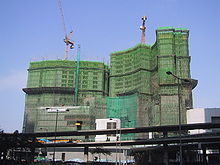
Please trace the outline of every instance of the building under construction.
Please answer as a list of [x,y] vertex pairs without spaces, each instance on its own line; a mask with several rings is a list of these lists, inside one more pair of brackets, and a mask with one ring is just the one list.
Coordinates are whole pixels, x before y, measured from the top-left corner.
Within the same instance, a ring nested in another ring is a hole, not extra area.
[[[59,112],[58,121],[58,130],[73,130],[76,122],[82,123],[84,129],[90,129],[91,121],[95,119],[96,114],[91,112],[91,106],[94,106],[95,99],[103,102],[103,98],[108,95],[108,75],[109,73],[108,68],[105,64],[100,62],[80,61],[80,71],[77,76],[77,62],[65,60],[55,60],[53,61],[47,61],[31,62],[28,71],[28,77],[27,88],[22,89],[26,94],[24,123],[23,132],[50,131],[54,131],[56,112],[54,113],[47,110],[49,108],[53,109],[68,107],[69,111],[63,112]],[[97,112],[98,116],[97,117],[103,118],[102,112]],[[77,77],[80,78],[77,83]]]
[[[108,117],[118,117],[122,119],[122,123],[128,121],[132,121],[134,126],[154,126],[176,124],[178,123],[178,109],[180,105],[182,116],[182,123],[186,123],[186,110],[192,108],[192,90],[196,85],[197,81],[192,79],[190,75],[190,59],[188,47],[188,42],[189,30],[181,28],[164,27],[156,29],[156,42],[152,45],[148,45],[144,43],[141,43],[132,48],[122,51],[111,53],[111,63],[109,81],[110,97],[107,98],[107,111]],[[173,74],[181,79],[178,84],[178,79],[172,76],[167,74],[168,71],[173,73]],[[188,80],[186,82],[181,80]]]
[[[54,131],[56,122],[58,131],[82,129],[95,129],[95,119],[104,118],[120,118],[122,127],[158,126],[163,125],[177,124],[179,120],[178,115],[178,110],[181,109],[182,123],[186,123],[186,110],[193,107],[192,96],[192,90],[196,85],[197,81],[191,79],[190,70],[190,59],[188,45],[189,30],[181,28],[165,27],[156,29],[156,42],[152,45],[145,44],[145,19],[141,28],[142,32],[142,36],[141,43],[133,47],[126,50],[111,53],[111,65],[109,66],[101,62],[82,61],[78,61],[79,68],[76,61],[63,60],[47,61],[31,62],[28,71],[28,77],[27,88],[22,89],[26,93],[25,112],[23,132],[50,131]],[[60,112],[56,120],[56,113],[46,110],[49,108],[55,109],[62,108],[69,110]],[[177,77],[182,78],[179,79],[167,74],[168,71]]]

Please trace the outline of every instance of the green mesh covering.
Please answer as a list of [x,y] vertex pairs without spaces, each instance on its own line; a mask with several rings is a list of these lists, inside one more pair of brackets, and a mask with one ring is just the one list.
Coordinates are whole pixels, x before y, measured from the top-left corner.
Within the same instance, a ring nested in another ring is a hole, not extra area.
[[[150,77],[148,70],[152,70],[153,68],[151,67],[150,60],[151,47],[144,44],[138,44],[138,45],[134,47],[127,50],[123,51],[116,52],[111,54],[111,66],[112,64],[110,75],[110,95],[114,97],[121,93],[126,93],[130,91],[138,91],[146,93],[149,93],[150,89],[149,83]],[[146,81],[140,81],[144,79]]]
[[[89,118],[94,121],[94,118],[120,118],[122,123],[122,127],[137,127],[161,125],[177,124],[178,120],[178,105],[180,100],[182,119],[182,123],[186,123],[186,109],[192,106],[192,85],[180,83],[180,93],[178,96],[178,81],[173,77],[165,73],[170,71],[177,76],[183,78],[190,78],[190,59],[188,47],[188,43],[189,31],[184,28],[162,27],[156,30],[156,42],[152,45],[148,45],[141,43],[131,48],[121,51],[111,53],[111,66],[110,71],[108,66],[100,62],[84,61],[80,61],[79,88],[78,98],[80,107],[85,105],[90,107],[86,113],[87,117],[79,112],[74,115],[82,117],[80,118]],[[75,80],[76,62],[65,60],[51,60],[47,61],[31,62],[28,71],[28,77],[27,88],[25,89],[26,95],[25,111],[24,126],[27,133],[35,130],[36,124],[39,119],[37,113],[37,109],[42,106],[58,106],[62,104],[69,106],[73,105],[73,99],[75,84]]]
[[[136,94],[132,94],[134,95],[115,97],[107,97],[106,100],[106,106],[107,118],[119,118],[121,121],[121,128],[127,128],[136,127],[137,115],[138,99],[138,95]],[[130,134],[128,135],[123,135],[122,138],[130,138],[134,136],[135,135]]]
[[[89,106],[77,106],[75,107],[69,107],[68,110],[70,111],[66,112],[60,112],[58,113],[57,126],[57,131],[72,131],[77,130],[77,126],[76,128],[75,124],[77,121],[81,121],[82,123],[82,130],[86,130],[91,129],[91,123],[93,123],[94,123],[94,117],[90,115],[90,110]],[[48,132],[53,132],[55,129],[56,116],[56,112],[47,112],[47,111],[43,109],[39,109],[37,112],[37,122],[35,128],[35,132],[40,132],[42,129],[43,128],[47,129]],[[94,126],[94,124],[93,124],[93,128]]]
[[129,52],[139,48],[149,48],[152,46],[142,43],[140,43],[135,46],[131,48],[121,51],[112,52],[111,55],[128,53]]
[[[178,94],[177,90],[178,84],[175,78],[166,74],[167,71],[170,71],[177,76],[183,78],[190,78],[190,58],[188,48],[188,30],[184,28],[161,27],[156,30],[157,37],[155,44],[151,46],[144,44],[139,44],[134,47],[121,51],[111,53],[110,83],[110,96],[119,99],[121,95],[129,95],[136,92],[138,93],[137,115],[136,126],[149,126],[162,125],[177,124],[178,118],[177,111],[178,113]],[[186,123],[185,116],[186,106],[192,107],[192,101],[190,85],[184,87],[181,83],[181,105],[182,109],[183,123]],[[113,107],[118,107],[119,102],[115,101],[115,105]]]
[[[24,128],[25,132],[33,132],[36,128],[36,122],[41,119],[37,117],[37,113],[40,107],[46,107],[59,106],[63,105],[68,106],[74,105],[74,94],[76,74],[76,61],[58,60],[50,60],[48,61],[31,62],[28,71],[28,77],[27,88],[23,89],[26,94],[25,111]],[[80,61],[79,87],[78,98],[79,105],[85,105],[85,98],[100,98],[108,94],[108,89],[107,85],[108,83],[107,78],[108,72],[108,68],[105,64],[100,62],[84,61]]]

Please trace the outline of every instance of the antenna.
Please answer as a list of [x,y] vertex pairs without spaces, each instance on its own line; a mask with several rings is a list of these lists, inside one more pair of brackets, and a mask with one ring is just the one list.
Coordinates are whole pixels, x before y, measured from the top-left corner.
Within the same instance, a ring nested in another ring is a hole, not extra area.
[[140,29],[142,32],[141,39],[141,43],[145,43],[145,31],[146,29],[145,22],[147,19],[146,15],[145,17],[144,15],[142,18],[142,22],[143,20],[141,27],[140,25]]

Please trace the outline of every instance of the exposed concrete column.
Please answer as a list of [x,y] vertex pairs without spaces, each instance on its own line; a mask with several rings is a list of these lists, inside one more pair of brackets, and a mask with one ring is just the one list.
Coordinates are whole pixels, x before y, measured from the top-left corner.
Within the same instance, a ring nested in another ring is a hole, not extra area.
[[168,148],[166,143],[164,146],[164,156],[163,160],[165,161],[163,161],[165,165],[168,165],[169,164],[168,151],[167,152]]
[[149,163],[153,162],[152,161],[152,157],[150,149],[148,152],[148,158],[149,156],[148,160],[149,158]]
[[197,160],[200,162],[202,162],[201,156],[200,152],[201,154],[202,147],[201,143],[198,143],[197,157]]
[[186,150],[185,153],[186,153],[185,156],[185,161],[188,162],[190,161],[189,154],[191,150]]
[[84,158],[86,161],[87,163],[88,161],[88,152],[89,148],[90,147],[86,146],[84,148]]
[[[168,146],[165,142],[163,145],[163,151],[164,149],[163,156],[163,163],[166,165],[170,164],[169,163],[168,152]],[[163,137],[166,138],[168,135],[167,131],[164,131],[163,133]]]
[[207,160],[206,149],[205,147],[202,148],[203,154],[203,163],[206,164],[207,164]]
[[219,159],[218,163],[220,164],[220,147],[218,150],[218,159],[219,157],[218,161]]
[[32,147],[30,148],[31,154],[30,161],[33,162],[34,162],[35,149],[36,148]]
[[[86,161],[87,163],[88,161],[88,152],[89,148],[90,147],[86,146],[84,148],[84,158]],[[89,136],[87,134],[85,137],[86,143],[89,139]]]

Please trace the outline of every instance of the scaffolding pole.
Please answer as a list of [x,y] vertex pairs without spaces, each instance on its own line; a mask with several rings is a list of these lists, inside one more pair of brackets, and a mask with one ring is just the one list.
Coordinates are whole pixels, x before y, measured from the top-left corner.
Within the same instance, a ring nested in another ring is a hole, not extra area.
[[77,63],[75,75],[75,83],[74,98],[74,104],[75,106],[78,105],[78,98],[79,84],[79,80],[80,66],[80,45],[78,45],[77,52]]

